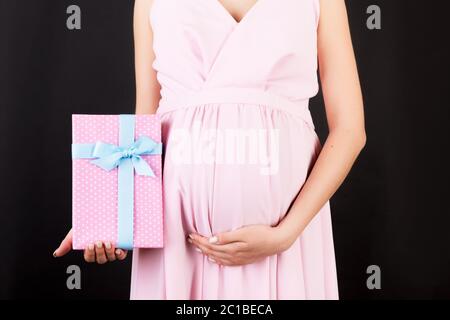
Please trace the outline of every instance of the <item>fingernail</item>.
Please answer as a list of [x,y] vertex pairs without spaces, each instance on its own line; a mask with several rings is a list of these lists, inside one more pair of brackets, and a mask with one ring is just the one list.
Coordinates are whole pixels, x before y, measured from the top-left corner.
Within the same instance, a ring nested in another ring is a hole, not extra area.
[[121,249],[120,251],[119,249],[115,251],[116,255],[121,255],[122,251],[121,253]]
[[92,250],[90,251],[94,250],[94,245],[93,244],[89,244],[88,246],[88,250]]
[[210,237],[208,241],[210,242],[208,243],[216,243],[218,240],[219,239],[215,236],[211,237]]
[[191,238],[188,238],[187,241],[192,244],[193,242]]
[[195,239],[194,238],[193,234],[189,234],[189,238],[191,239]]
[[100,241],[96,243],[97,248],[101,249],[103,245],[102,242],[100,242]]
[[106,249],[111,249],[111,243],[110,242],[106,242],[105,245]]
[[195,247],[195,250],[200,253],[203,253],[199,248]]
[[208,260],[214,263],[216,263],[216,262],[213,258],[209,257],[208,256]]
[[53,254],[53,257],[57,258],[55,257],[57,257],[56,253],[56,249]]

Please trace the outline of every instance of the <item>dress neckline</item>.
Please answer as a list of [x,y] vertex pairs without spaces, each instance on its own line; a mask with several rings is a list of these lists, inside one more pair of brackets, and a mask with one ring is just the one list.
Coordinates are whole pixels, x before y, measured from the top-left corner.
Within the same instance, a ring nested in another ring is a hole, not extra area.
[[240,25],[248,19],[248,16],[252,15],[257,9],[258,5],[259,7],[260,2],[262,2],[265,0],[260,0],[256,1],[256,3],[252,5],[250,9],[249,8],[245,14],[244,14],[240,20],[237,20],[230,12],[222,3],[220,0],[213,0],[213,1],[226,16],[236,25]]

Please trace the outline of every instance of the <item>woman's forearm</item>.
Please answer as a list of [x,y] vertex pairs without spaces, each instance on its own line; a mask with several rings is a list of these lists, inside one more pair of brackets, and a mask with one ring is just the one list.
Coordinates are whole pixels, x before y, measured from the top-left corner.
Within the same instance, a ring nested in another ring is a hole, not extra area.
[[366,137],[364,132],[359,129],[336,128],[331,131],[309,176],[286,216],[277,227],[282,235],[281,245],[283,249],[287,249],[303,231],[308,224],[336,191],[342,183],[365,144]]

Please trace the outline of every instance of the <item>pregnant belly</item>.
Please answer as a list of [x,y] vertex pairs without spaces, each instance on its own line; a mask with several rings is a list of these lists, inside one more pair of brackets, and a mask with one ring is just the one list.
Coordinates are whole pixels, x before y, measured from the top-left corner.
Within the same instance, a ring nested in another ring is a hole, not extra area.
[[310,128],[301,122],[295,121],[283,113],[251,108],[240,110],[229,108],[227,112],[236,111],[236,116],[220,116],[219,110],[210,107],[206,109],[188,110],[163,118],[163,137],[165,141],[164,170],[164,187],[166,207],[165,215],[172,219],[182,219],[184,229],[206,235],[232,230],[247,225],[255,224],[276,225],[288,211],[289,207],[303,185],[315,153],[316,142]]

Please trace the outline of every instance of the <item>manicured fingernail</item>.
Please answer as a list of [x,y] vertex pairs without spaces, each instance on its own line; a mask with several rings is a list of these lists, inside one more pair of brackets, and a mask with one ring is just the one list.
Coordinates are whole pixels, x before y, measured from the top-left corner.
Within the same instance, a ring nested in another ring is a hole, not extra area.
[[217,243],[218,239],[216,236],[212,236],[214,237],[210,237],[208,241],[213,244],[213,243]]
[[214,258],[208,257],[208,260],[214,263],[216,263],[216,260],[212,259]]
[[101,243],[100,241],[96,243],[97,248],[101,249],[103,246],[102,241]]
[[202,252],[199,248],[195,247],[195,250],[200,253],[202,253]]
[[192,244],[193,242],[191,238],[188,238],[187,241]]
[[90,251],[94,250],[94,245],[93,244],[89,244],[88,246],[88,250],[92,250]]
[[111,249],[111,243],[110,242],[106,242],[105,245],[106,249]]
[[53,252],[53,257],[57,258],[55,257],[57,257],[56,253],[56,249],[54,253]]
[[192,239],[194,239],[194,235],[193,234],[189,234],[189,238]]
[[121,255],[122,251],[121,253],[121,249],[120,251],[119,249],[115,251],[116,255]]

